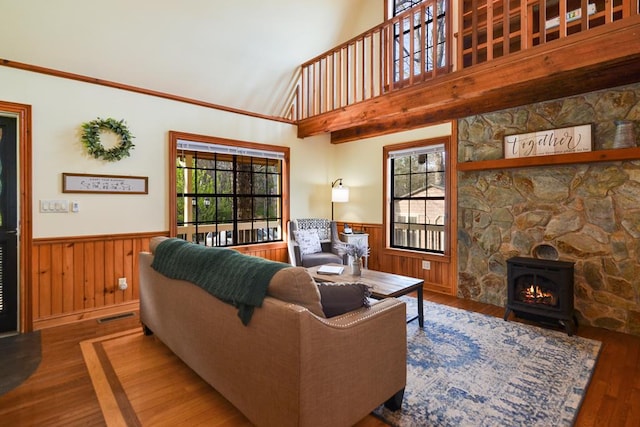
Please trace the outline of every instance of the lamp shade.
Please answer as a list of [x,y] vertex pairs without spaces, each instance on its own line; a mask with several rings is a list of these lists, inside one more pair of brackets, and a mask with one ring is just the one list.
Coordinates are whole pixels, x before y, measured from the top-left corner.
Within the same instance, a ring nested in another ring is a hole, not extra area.
[[331,201],[334,202],[339,203],[348,202],[349,200],[349,191],[348,187],[344,187],[340,185],[337,187],[332,188],[332,196]]

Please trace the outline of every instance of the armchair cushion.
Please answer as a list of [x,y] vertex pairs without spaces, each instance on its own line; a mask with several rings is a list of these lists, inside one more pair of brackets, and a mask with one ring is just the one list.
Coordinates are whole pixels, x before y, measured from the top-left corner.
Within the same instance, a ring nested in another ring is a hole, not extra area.
[[312,267],[317,265],[334,263],[343,264],[343,261],[341,257],[337,255],[330,252],[317,252],[319,253],[308,254],[301,257],[301,265],[304,267]]
[[363,283],[334,283],[323,282],[316,284],[320,293],[322,307],[324,314],[327,318],[333,317],[363,307],[370,307],[369,298],[371,294],[369,286]]
[[322,252],[322,248],[319,236],[317,230],[297,230],[293,233],[295,234],[295,239],[300,249],[301,254],[304,255]]

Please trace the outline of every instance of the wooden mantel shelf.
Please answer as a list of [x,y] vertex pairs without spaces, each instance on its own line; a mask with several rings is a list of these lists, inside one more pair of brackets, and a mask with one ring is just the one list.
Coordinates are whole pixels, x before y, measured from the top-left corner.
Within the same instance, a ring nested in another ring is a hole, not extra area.
[[479,161],[461,162],[457,163],[457,170],[462,172],[471,171],[494,170],[512,168],[537,167],[544,166],[600,162],[613,161],[636,160],[640,160],[640,148],[633,148],[599,150],[588,152],[575,153],[521,158],[501,159]]

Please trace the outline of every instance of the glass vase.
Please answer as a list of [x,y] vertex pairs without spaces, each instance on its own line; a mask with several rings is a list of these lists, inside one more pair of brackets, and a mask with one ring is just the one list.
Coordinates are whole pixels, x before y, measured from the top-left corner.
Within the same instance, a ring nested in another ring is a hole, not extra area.
[[360,276],[362,275],[362,271],[363,263],[362,257],[355,257],[352,263],[352,275],[355,276]]

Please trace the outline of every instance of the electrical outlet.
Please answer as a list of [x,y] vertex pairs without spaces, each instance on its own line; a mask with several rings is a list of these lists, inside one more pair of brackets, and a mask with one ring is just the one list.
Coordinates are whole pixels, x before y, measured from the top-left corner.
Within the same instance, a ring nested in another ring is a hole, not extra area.
[[127,289],[128,286],[126,277],[122,277],[118,279],[118,288],[123,291]]
[[424,260],[422,262],[422,268],[425,270],[430,270],[430,261]]

